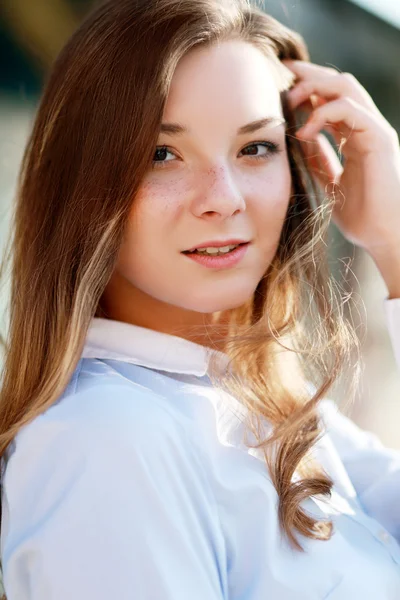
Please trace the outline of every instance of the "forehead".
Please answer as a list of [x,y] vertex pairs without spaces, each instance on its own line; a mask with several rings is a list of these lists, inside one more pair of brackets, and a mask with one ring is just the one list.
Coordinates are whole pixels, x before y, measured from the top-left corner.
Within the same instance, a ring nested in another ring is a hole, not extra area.
[[224,123],[237,127],[239,121],[244,123],[263,116],[282,117],[280,97],[280,82],[276,65],[257,48],[246,42],[234,40],[211,46],[196,48],[183,57],[178,64],[173,77],[163,116],[163,121],[177,121],[201,128],[206,126],[221,128]]

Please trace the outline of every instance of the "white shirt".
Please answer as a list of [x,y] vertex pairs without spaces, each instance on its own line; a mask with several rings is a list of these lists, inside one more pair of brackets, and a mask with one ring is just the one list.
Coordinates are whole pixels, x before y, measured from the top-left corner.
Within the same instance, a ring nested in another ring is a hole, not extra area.
[[[11,447],[3,473],[1,554],[7,600],[400,600],[400,452],[384,448],[374,435],[362,431],[325,399],[320,406],[327,431],[315,451],[335,483],[331,504],[310,498],[302,505],[314,515],[333,519],[335,532],[330,541],[317,541],[299,536],[305,552],[294,551],[280,534],[277,516],[277,495],[261,456],[244,446],[240,404],[230,395],[215,392],[207,375],[208,349],[177,337],[120,322],[94,318],[90,327],[84,352],[64,394],[50,409],[19,431]],[[384,301],[395,353],[400,366],[400,298]],[[226,357],[220,353],[222,369]]]

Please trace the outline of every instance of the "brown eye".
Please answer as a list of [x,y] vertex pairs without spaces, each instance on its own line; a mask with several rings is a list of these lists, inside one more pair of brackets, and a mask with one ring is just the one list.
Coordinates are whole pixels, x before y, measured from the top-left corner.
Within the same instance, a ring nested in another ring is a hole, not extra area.
[[166,154],[170,153],[171,154],[175,154],[166,146],[159,146],[158,148],[157,146],[152,162],[152,168],[164,167],[166,163],[171,162],[165,160],[166,156]]
[[245,147],[241,152],[242,152],[248,149],[254,150],[259,146],[265,147],[268,150],[263,154],[255,154],[252,152],[247,155],[257,160],[265,160],[270,156],[279,152],[280,150],[279,145],[272,142],[267,142],[255,142]]

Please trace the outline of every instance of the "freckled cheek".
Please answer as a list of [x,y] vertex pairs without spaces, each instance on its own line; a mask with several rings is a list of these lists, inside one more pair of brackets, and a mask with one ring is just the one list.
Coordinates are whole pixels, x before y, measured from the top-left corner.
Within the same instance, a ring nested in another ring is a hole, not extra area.
[[172,180],[168,181],[165,180],[161,182],[151,182],[143,185],[136,197],[132,213],[140,217],[142,222],[146,219],[157,220],[153,222],[153,230],[156,226],[156,221],[159,220],[165,224],[165,219],[173,218],[181,211],[185,198],[187,194],[186,190],[187,186],[181,182]]

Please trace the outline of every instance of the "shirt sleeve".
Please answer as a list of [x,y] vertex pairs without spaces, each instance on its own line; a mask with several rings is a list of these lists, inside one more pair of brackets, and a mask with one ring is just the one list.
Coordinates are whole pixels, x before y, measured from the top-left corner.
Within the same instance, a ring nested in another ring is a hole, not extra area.
[[360,502],[366,513],[379,522],[400,542],[400,451],[385,447],[376,435],[357,426],[352,420],[341,413],[335,403],[331,400],[322,400],[321,405],[323,418],[326,430],[340,458],[354,488]]
[[[332,400],[323,400],[321,404],[322,414],[326,429],[355,490],[359,500],[366,513],[378,521],[400,542],[400,450],[385,447],[377,436],[371,432],[363,430],[341,412]],[[386,299],[384,304],[389,332],[398,366],[400,370],[400,299]]]
[[396,361],[399,370],[400,372],[400,298],[396,298],[392,299],[386,299],[384,303],[384,307],[387,324],[390,337]]
[[3,521],[2,562],[5,590],[8,600],[108,600],[112,599],[125,600],[222,600],[220,569],[217,557],[220,550],[215,511],[203,474],[204,468],[181,427],[154,394],[116,393],[116,386],[109,385],[90,393],[76,394],[73,402],[80,412],[59,407],[36,418],[17,435],[15,449],[8,461],[3,480]]

